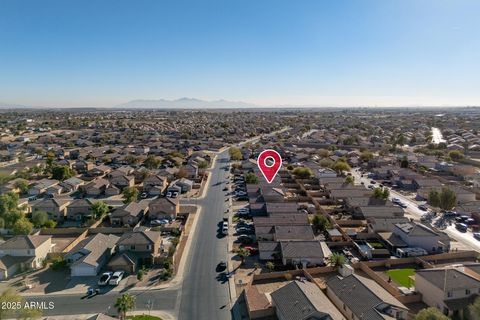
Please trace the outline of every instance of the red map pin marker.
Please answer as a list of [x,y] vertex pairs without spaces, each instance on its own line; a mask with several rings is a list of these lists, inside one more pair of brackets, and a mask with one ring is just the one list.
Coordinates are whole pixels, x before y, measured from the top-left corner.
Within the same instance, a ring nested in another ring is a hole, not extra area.
[[[282,160],[280,154],[276,151],[271,149],[267,149],[260,153],[257,160],[257,164],[260,170],[268,183],[272,182],[279,170],[282,164]],[[266,163],[268,159],[269,163]],[[273,162],[273,164],[270,163]]]

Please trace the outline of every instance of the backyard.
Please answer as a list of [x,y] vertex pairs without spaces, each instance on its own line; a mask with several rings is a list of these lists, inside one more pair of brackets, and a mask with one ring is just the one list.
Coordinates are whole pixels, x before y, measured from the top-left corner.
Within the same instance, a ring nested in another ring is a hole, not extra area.
[[415,275],[415,269],[411,268],[404,268],[402,269],[396,269],[385,271],[386,275],[391,279],[399,285],[405,287],[409,288],[413,286],[415,282],[409,277]]

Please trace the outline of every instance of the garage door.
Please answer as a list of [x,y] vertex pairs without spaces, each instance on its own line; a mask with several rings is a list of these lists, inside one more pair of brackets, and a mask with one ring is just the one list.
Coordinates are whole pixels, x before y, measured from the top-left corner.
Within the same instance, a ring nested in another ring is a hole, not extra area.
[[95,267],[87,265],[85,265],[81,264],[83,265],[79,265],[72,267],[71,271],[71,275],[74,276],[93,276],[97,275]]

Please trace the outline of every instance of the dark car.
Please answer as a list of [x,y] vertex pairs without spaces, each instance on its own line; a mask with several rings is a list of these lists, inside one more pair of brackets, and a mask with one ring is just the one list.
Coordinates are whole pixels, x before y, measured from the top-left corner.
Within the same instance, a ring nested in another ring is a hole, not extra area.
[[418,208],[423,211],[427,211],[428,209],[426,205],[419,205]]
[[225,270],[226,270],[227,266],[227,263],[224,261],[220,261],[217,266],[216,269],[217,272],[221,272]]
[[245,227],[240,227],[236,229],[236,232],[239,234],[254,234],[255,232],[253,228]]
[[468,226],[466,224],[462,223],[456,223],[455,225],[456,229],[462,232],[466,232],[468,228]]
[[250,244],[254,243],[254,238],[252,236],[246,235],[239,235],[237,238],[236,242],[239,243],[246,244]]

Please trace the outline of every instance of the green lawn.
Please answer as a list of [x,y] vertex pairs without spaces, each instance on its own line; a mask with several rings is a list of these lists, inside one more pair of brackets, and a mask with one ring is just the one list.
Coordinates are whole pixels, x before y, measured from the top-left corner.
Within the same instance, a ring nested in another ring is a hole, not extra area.
[[137,315],[135,316],[130,316],[126,318],[129,320],[163,320],[159,317],[147,315]]
[[414,281],[409,278],[411,276],[415,274],[415,269],[411,268],[407,268],[403,269],[397,269],[389,270],[385,272],[390,278],[398,284],[400,285],[408,288],[413,286],[414,285]]

